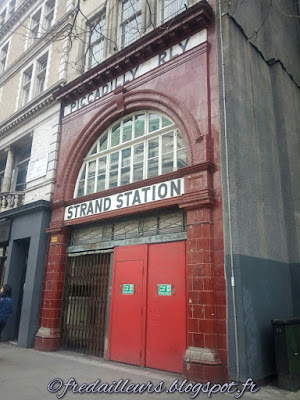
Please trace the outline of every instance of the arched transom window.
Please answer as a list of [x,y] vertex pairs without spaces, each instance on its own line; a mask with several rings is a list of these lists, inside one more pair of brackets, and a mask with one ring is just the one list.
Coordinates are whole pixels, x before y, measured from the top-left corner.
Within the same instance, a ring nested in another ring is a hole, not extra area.
[[92,147],[84,161],[77,180],[75,191],[75,197],[86,195],[164,174],[175,171],[187,165],[187,157],[185,145],[181,134],[172,120],[163,114],[147,111],[141,111],[127,116],[112,125],[103,133]]

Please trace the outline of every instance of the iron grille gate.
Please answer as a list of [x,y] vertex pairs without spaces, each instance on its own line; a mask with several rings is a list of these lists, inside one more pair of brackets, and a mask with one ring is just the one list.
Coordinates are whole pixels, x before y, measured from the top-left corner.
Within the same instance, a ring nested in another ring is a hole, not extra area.
[[110,253],[103,253],[99,254],[92,254],[80,256],[72,256],[67,258],[63,299],[61,323],[61,348],[90,355],[103,357],[105,337],[105,326],[107,303],[109,280]]

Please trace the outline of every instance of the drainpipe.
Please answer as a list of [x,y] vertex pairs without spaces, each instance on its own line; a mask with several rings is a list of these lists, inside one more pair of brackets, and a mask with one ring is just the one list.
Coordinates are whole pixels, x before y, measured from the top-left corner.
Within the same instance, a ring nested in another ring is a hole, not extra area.
[[226,188],[228,216],[229,243],[230,251],[230,259],[231,281],[232,297],[233,307],[234,329],[235,344],[236,364],[236,381],[239,382],[240,373],[239,358],[239,345],[238,341],[237,320],[236,306],[235,283],[235,270],[233,258],[232,222],[231,215],[230,185],[229,178],[229,168],[228,145],[227,120],[226,105],[225,73],[224,53],[223,38],[222,20],[221,5],[221,0],[219,0],[218,4],[219,20],[220,38],[221,58],[221,67],[222,89],[223,112],[224,118],[224,131],[225,153]]

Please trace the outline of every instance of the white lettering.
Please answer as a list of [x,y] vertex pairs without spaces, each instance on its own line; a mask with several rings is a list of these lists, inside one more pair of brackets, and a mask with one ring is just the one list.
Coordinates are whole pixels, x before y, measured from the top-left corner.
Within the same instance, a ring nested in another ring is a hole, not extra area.
[[147,61],[119,76],[90,93],[89,94],[70,104],[64,108],[64,117],[95,101],[101,97],[109,93],[119,87],[150,71],[155,68],[192,49],[198,45],[204,43],[207,39],[207,31],[204,29],[184,41],[177,44]]

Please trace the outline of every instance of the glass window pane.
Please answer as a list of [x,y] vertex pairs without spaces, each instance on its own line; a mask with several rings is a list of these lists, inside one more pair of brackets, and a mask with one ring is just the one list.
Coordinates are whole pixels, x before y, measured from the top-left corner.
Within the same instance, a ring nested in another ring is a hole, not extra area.
[[131,158],[131,148],[127,148],[127,149],[122,150],[122,158],[121,167],[125,167],[130,166]]
[[124,185],[130,183],[130,167],[126,167],[121,169],[121,185]]
[[148,178],[153,177],[158,175],[158,157],[153,159],[152,159],[148,161],[148,174],[147,176]]
[[23,163],[18,165],[17,172],[16,187],[16,191],[21,191],[25,189],[26,185],[26,180],[28,164],[28,160],[27,162],[23,162]]
[[134,164],[133,169],[133,182],[138,181],[143,179],[143,169],[144,163],[136,163],[138,164]]
[[122,2],[122,21],[123,21],[132,16],[136,13],[141,10],[141,0],[126,0]]
[[98,175],[97,182],[97,192],[105,190],[105,175]]
[[123,126],[123,137],[122,139],[123,143],[128,141],[132,139],[132,128],[133,124],[132,121],[132,117],[130,118],[125,120]]
[[122,26],[122,37],[121,39],[122,47],[124,47],[128,45],[139,38],[141,33],[141,14],[137,15],[136,15],[131,19],[126,21]]
[[159,156],[158,155],[159,140],[160,139],[156,138],[148,141],[148,159],[155,157]]
[[162,3],[162,23],[168,20],[172,17],[174,17],[180,12],[184,9],[184,2],[181,0],[163,0]]
[[171,152],[173,153],[174,141],[174,136],[173,132],[166,134],[162,136],[162,154],[165,154]]
[[177,169],[179,169],[187,166],[187,155],[185,149],[184,149],[177,151]]
[[106,170],[106,157],[103,157],[98,159],[98,175],[103,174],[105,174]]
[[139,162],[144,161],[144,143],[140,143],[142,144],[135,145],[134,148],[134,155],[133,162],[135,163]]
[[111,141],[111,147],[113,147],[119,144],[120,142],[120,123],[116,125],[112,128]]
[[97,143],[93,148],[90,154],[93,155],[91,154],[96,154],[97,152]]
[[97,161],[93,161],[89,163],[88,170],[88,178],[91,178],[95,176],[96,162]]
[[149,132],[152,132],[159,129],[159,119],[160,121],[159,115],[150,113],[152,114],[149,115]]
[[163,156],[162,159],[162,174],[163,174],[175,171],[174,170],[173,167],[173,153],[169,153],[169,154]]
[[88,179],[87,184],[87,193],[86,193],[87,195],[90,194],[94,193],[94,186],[95,180],[93,179]]
[[110,155],[110,170],[114,170],[118,169],[119,161],[119,152],[115,152]]
[[165,117],[162,117],[162,127],[166,127],[170,125],[172,125],[172,121]]
[[107,149],[108,134],[107,132],[102,135],[101,135],[100,140],[99,147],[100,145],[99,151],[103,151]]
[[183,139],[182,136],[178,130],[177,132],[177,150],[181,149],[185,149],[185,144]]
[[86,165],[85,165],[81,174],[81,175],[80,179],[83,180],[85,179],[86,167]]
[[104,47],[104,41],[101,41],[101,42],[94,45],[90,50],[90,66],[91,68],[95,66],[100,63],[103,59]]
[[79,183],[77,193],[77,197],[83,196],[84,194],[84,186],[85,182],[86,181],[83,180],[79,181]]
[[145,114],[140,114],[135,116],[135,138],[143,136],[145,133]]
[[118,186],[118,171],[111,171],[109,177],[109,188],[113,188]]

